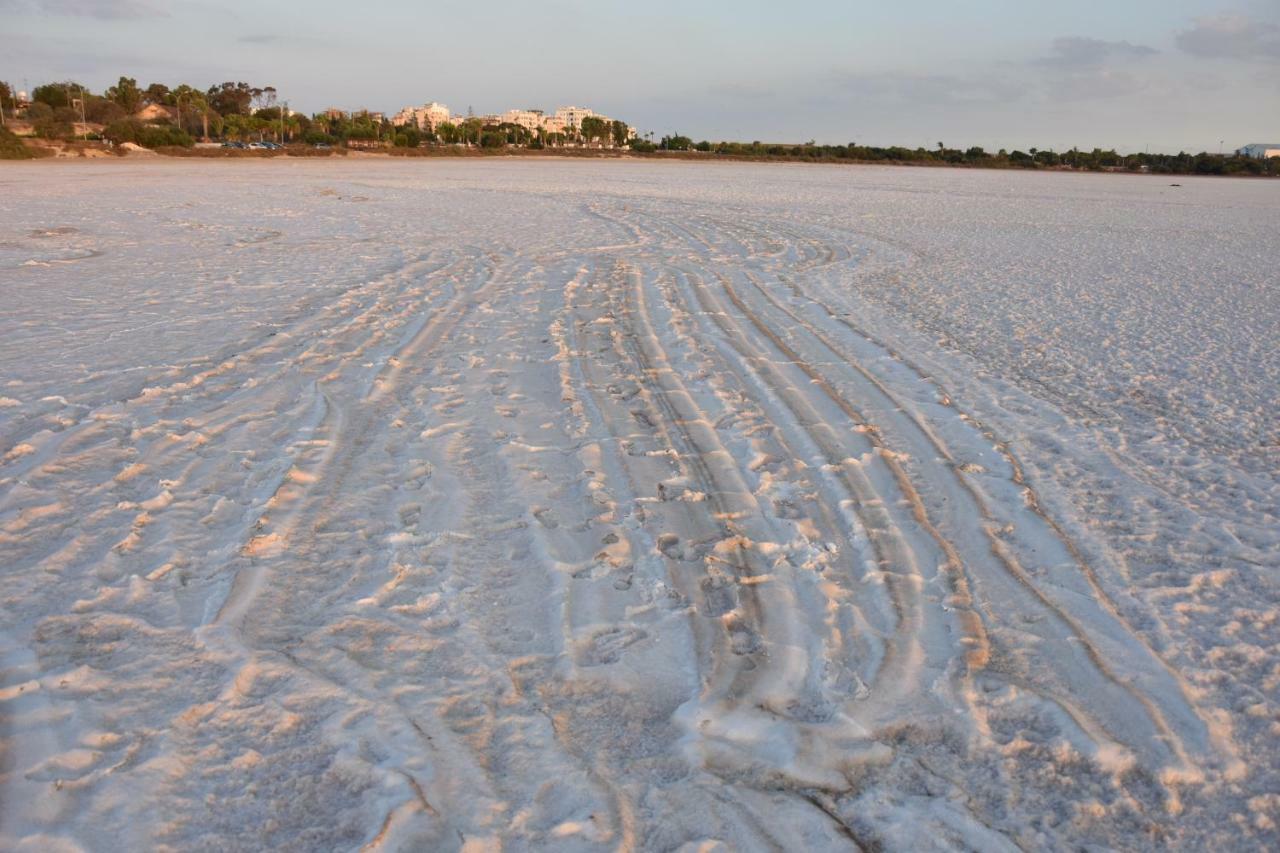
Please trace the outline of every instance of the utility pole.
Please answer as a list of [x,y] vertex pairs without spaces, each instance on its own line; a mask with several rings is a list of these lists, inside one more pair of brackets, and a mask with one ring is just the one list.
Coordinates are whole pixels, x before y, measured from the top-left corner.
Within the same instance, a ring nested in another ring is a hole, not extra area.
[[[81,135],[87,139],[87,128],[85,125],[83,88],[80,87],[81,96],[79,102],[81,117]],[[77,99],[72,96],[72,92],[69,86],[64,84],[64,89],[67,100],[67,106],[74,111],[76,105]]]

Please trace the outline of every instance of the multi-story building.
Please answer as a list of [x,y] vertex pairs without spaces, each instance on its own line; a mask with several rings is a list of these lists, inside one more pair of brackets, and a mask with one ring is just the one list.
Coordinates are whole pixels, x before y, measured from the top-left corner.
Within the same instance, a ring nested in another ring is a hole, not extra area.
[[583,107],[573,106],[558,107],[555,113],[556,117],[564,122],[565,127],[576,129],[580,126],[582,119],[596,115],[591,109]]
[[433,130],[443,123],[451,120],[451,114],[447,106],[436,102],[431,102],[420,107],[406,107],[399,111],[392,119],[393,124],[399,126],[412,125],[422,130]]
[[522,126],[531,131],[537,131],[543,127],[544,115],[542,110],[530,109],[513,109],[505,112],[499,117],[501,122]]
[[423,107],[426,124],[433,130],[441,124],[451,121],[452,116],[448,107],[440,103],[434,101],[427,104]]
[[[540,130],[546,133],[562,133],[578,131],[584,118],[593,117],[609,123],[613,120],[586,107],[576,106],[561,106],[551,115],[537,109],[511,109],[499,115],[474,116],[486,125],[499,124],[515,124],[535,132]],[[452,117],[447,107],[435,101],[420,107],[405,107],[392,118],[393,125],[401,126],[411,125],[420,128],[433,130],[446,121],[460,123],[464,117]],[[628,138],[635,138],[636,130],[628,125]],[[611,138],[600,142],[611,147],[613,143]]]

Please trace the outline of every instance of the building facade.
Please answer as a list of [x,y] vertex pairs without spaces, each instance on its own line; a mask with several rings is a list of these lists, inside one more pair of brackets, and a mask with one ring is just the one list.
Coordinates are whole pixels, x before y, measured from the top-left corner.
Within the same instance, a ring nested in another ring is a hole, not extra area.
[[565,127],[568,128],[576,129],[580,126],[582,119],[596,115],[591,109],[583,107],[573,106],[561,106],[555,112],[555,117],[563,121]]
[[[511,109],[499,115],[475,116],[484,124],[515,124],[535,133],[540,131],[549,134],[572,134],[580,129],[583,120],[592,116],[608,123],[613,120],[588,108],[579,106],[561,106],[551,115],[537,109]],[[463,116],[452,116],[448,107],[435,101],[419,107],[412,106],[401,109],[391,120],[397,126],[410,126],[433,131],[446,122],[460,123],[466,120]],[[634,138],[636,133],[634,128],[628,126],[628,138]],[[613,147],[612,139],[602,140],[603,145]]]
[[535,132],[543,128],[544,116],[542,110],[522,109],[513,109],[505,112],[499,118],[501,123],[514,124]]
[[392,122],[397,126],[411,125],[421,130],[429,130],[434,131],[440,124],[451,121],[451,114],[447,106],[436,102],[431,102],[419,107],[406,107],[401,110],[393,117]]

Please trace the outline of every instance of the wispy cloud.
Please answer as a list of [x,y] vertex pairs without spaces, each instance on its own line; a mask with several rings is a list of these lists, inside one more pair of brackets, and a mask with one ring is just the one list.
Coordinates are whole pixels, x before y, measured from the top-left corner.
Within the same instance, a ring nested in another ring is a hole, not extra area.
[[1177,33],[1176,45],[1185,53],[1204,58],[1253,59],[1280,60],[1280,26],[1250,19],[1240,15],[1220,15],[1195,19],[1193,28]]
[[1110,41],[1078,36],[1067,36],[1053,39],[1051,53],[1047,56],[1034,60],[1033,64],[1062,68],[1094,68],[1113,61],[1142,59],[1159,53],[1155,48],[1126,41]]

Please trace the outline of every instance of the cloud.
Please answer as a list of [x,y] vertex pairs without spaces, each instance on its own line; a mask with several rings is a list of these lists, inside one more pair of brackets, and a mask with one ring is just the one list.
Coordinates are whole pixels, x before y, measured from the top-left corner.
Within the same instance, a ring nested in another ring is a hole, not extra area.
[[149,17],[167,17],[168,13],[147,0],[0,0],[0,10],[18,13],[94,18],[101,20],[131,20]]
[[1091,68],[1100,66],[1110,61],[1140,59],[1159,53],[1154,48],[1125,41],[1110,41],[1078,36],[1054,38],[1051,55],[1034,60],[1033,64],[1062,68]]
[[1193,28],[1179,32],[1176,37],[1176,45],[1186,53],[1203,58],[1253,59],[1280,60],[1280,26],[1263,22],[1253,21],[1244,16],[1224,14],[1196,19]]

